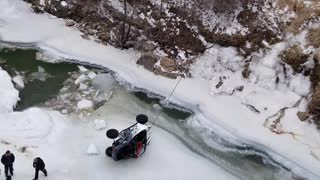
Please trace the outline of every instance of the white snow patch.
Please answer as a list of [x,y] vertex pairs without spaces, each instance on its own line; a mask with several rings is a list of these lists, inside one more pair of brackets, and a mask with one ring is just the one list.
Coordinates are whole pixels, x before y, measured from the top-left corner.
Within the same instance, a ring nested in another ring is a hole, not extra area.
[[301,74],[297,74],[297,75],[293,77],[289,83],[289,86],[292,91],[300,95],[301,96],[306,96],[310,93],[311,81],[310,83],[309,77],[304,76]]
[[[12,112],[14,107],[15,107],[17,102],[20,100],[19,97],[19,93],[14,87],[11,81],[11,78],[7,72],[1,69],[1,66],[0,68],[0,114],[3,113]],[[17,82],[19,79],[20,78],[16,78]]]
[[36,146],[42,143],[50,140],[54,141],[56,136],[58,132],[63,130],[64,126],[63,122],[61,121],[64,117],[57,112],[52,112],[37,108],[30,108],[22,112],[15,112],[0,114],[0,124],[1,122],[0,131],[0,139],[4,139],[9,142],[15,145],[20,146]]

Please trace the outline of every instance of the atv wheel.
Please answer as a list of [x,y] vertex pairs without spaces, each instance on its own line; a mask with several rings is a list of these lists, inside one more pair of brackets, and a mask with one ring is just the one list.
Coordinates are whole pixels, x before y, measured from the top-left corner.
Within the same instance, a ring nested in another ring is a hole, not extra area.
[[114,139],[118,137],[119,133],[116,129],[110,129],[106,132],[106,136],[111,139]]
[[110,157],[112,156],[112,147],[111,146],[109,147],[105,150],[106,155]]
[[137,115],[136,119],[138,123],[143,124],[147,123],[148,121],[148,116],[147,116],[143,114],[138,114],[140,115]]

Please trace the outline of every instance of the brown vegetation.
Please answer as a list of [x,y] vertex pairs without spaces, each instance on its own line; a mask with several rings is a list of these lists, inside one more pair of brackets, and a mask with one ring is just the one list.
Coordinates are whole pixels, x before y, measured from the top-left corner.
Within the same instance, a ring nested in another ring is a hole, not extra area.
[[315,65],[310,77],[310,78],[312,85],[313,95],[312,93],[311,99],[309,103],[309,110],[312,115],[313,115],[313,119],[314,121],[320,129],[320,52],[316,52],[315,55],[314,59],[314,63]]
[[289,65],[293,68],[294,72],[299,73],[301,73],[303,70],[302,63],[303,65],[306,61],[307,63],[308,57],[309,55],[304,53],[302,48],[300,46],[296,45],[290,47],[284,51],[281,55],[281,57],[282,61]]
[[320,28],[314,28],[309,30],[308,39],[311,45],[315,47],[315,48],[319,48],[320,46]]
[[302,26],[307,22],[319,16],[320,16],[320,7],[317,2],[319,1],[314,1],[312,2],[314,3],[309,6],[304,3],[303,0],[278,0],[278,6],[283,9],[283,8],[288,7],[288,10],[294,12],[296,15],[291,21],[285,28],[285,32],[290,32],[296,34],[300,32]]

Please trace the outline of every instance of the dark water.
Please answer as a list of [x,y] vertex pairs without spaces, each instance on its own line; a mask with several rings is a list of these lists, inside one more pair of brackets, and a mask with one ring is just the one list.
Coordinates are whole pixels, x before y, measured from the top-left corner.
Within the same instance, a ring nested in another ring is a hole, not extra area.
[[[75,64],[62,62],[58,63],[49,63],[42,61],[36,59],[36,53],[39,51],[32,49],[9,49],[5,48],[0,50],[0,58],[3,62],[0,61],[0,66],[9,73],[11,77],[16,76],[16,71],[20,72],[24,72],[27,78],[31,73],[38,72],[38,68],[39,66],[45,69],[46,72],[51,75],[46,81],[41,81],[36,79],[27,83],[23,89],[19,91],[19,95],[21,100],[19,101],[15,110],[23,110],[29,107],[43,103],[51,99],[56,97],[59,91],[63,86],[63,82],[70,77],[68,74],[69,72],[78,71],[77,64]],[[188,118],[192,114],[189,112],[183,111],[172,108],[162,107],[164,113],[172,118],[177,119],[184,119]],[[156,98],[148,97],[145,93],[141,92],[130,92],[140,100],[150,105],[155,104],[160,104],[160,99]]]
[[[193,114],[191,113],[186,111],[180,110],[178,110],[174,108],[170,108],[161,106],[163,110],[161,111],[172,118],[182,120],[187,118]],[[150,105],[156,104],[160,104],[160,99],[158,98],[148,97],[148,95],[146,93],[142,92],[133,92],[133,95],[139,99],[140,100]]]
[[20,100],[17,105],[16,110],[22,110],[26,108],[46,102],[46,101],[55,97],[63,86],[63,82],[69,77],[68,72],[71,72],[77,70],[77,65],[68,63],[60,63],[54,64],[41,61],[37,60],[36,57],[37,50],[25,49],[0,49],[0,59],[4,61],[0,66],[9,73],[11,77],[15,76],[15,71],[21,72],[25,72],[25,76],[28,77],[31,73],[38,72],[38,65],[45,69],[46,72],[52,76],[48,78],[47,77],[46,81],[41,81],[36,79],[27,83],[23,89],[19,91]]

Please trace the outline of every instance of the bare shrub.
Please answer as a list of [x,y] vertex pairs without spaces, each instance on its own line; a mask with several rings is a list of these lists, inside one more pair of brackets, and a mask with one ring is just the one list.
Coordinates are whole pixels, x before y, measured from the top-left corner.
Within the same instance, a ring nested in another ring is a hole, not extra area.
[[311,45],[315,47],[315,48],[319,48],[320,46],[320,28],[313,28],[315,29],[311,29],[309,30],[308,39]]
[[295,45],[285,50],[281,55],[282,60],[286,63],[290,65],[296,73],[301,73],[303,69],[302,64],[304,64],[308,59],[308,54],[303,53],[303,49],[299,46],[297,45]]
[[311,20],[320,15],[320,7],[318,1],[313,1],[311,5],[306,5],[303,0],[278,0],[278,6],[283,9],[283,8],[287,7],[289,11],[291,11],[295,12],[296,16],[292,19],[291,23],[285,28],[285,31],[290,32],[295,34],[299,32],[303,24]]

